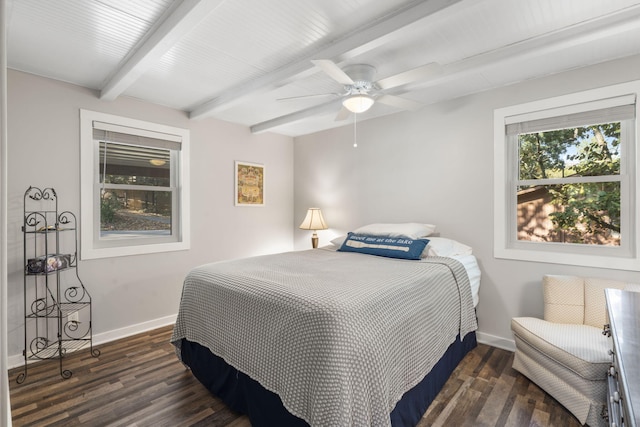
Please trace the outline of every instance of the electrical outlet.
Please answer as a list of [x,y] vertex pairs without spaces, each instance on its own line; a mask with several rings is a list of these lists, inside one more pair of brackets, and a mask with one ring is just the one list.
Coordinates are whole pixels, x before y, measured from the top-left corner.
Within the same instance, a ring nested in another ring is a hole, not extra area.
[[68,314],[67,318],[69,322],[79,322],[79,313],[76,311],[75,311]]

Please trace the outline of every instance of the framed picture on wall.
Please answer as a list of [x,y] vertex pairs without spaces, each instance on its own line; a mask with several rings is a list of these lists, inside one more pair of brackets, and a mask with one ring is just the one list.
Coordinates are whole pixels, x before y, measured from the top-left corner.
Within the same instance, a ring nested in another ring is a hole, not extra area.
[[249,163],[247,162],[235,161],[235,206],[264,206],[265,202],[265,166],[261,164]]

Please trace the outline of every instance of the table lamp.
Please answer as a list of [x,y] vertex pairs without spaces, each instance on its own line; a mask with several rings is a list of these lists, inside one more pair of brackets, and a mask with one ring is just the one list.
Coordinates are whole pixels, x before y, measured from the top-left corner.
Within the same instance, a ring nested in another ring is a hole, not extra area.
[[301,229],[309,230],[313,230],[314,232],[312,236],[312,247],[317,249],[318,245],[318,238],[316,230],[323,230],[328,228],[325,222],[320,209],[318,208],[309,208],[305,218],[299,227]]

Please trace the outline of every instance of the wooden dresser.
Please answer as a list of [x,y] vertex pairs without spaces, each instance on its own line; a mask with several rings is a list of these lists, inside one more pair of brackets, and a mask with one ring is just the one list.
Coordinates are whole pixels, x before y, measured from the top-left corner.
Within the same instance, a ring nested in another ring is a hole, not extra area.
[[608,377],[608,405],[609,425],[617,427],[640,427],[640,293],[606,288],[605,293],[609,319],[610,331],[613,343],[612,356],[612,364]]

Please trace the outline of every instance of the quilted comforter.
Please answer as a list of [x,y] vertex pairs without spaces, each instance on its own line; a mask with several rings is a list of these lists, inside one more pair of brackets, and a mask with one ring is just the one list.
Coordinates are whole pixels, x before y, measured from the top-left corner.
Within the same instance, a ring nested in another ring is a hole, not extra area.
[[428,258],[412,261],[319,249],[207,264],[193,269],[185,279],[179,312],[171,341],[179,358],[181,338],[202,344],[233,366],[259,382],[263,387],[278,394],[287,410],[314,426],[390,426],[389,414],[403,394],[423,379],[458,335],[462,337],[477,328],[468,277],[462,265],[451,258]]

